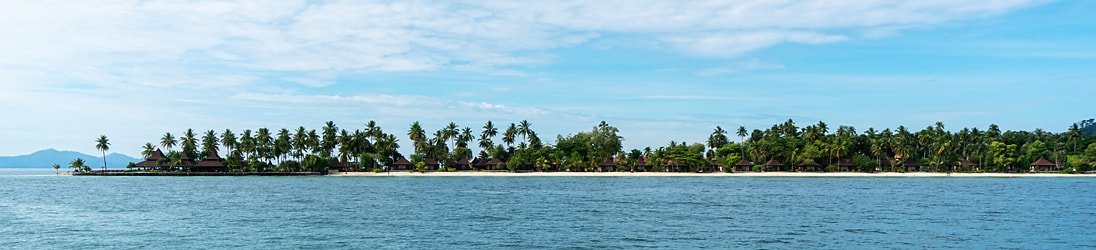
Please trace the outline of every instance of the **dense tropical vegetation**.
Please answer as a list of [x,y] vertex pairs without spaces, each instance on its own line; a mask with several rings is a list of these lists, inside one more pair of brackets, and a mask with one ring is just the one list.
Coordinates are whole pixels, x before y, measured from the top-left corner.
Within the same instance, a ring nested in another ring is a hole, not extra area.
[[[1038,129],[1031,131],[1001,131],[997,125],[989,125],[987,129],[971,128],[949,130],[940,122],[916,131],[903,126],[881,129],[869,128],[860,132],[852,126],[832,127],[824,122],[798,126],[792,119],[765,129],[738,128],[733,132],[739,141],[731,141],[729,132],[719,125],[714,128],[704,143],[671,142],[662,147],[624,150],[618,129],[603,121],[588,131],[556,136],[554,144],[546,144],[527,120],[500,126],[489,120],[477,130],[451,123],[430,133],[417,121],[410,124],[406,134],[413,151],[406,157],[400,153],[397,135],[383,131],[373,120],[359,128],[340,128],[330,121],[318,130],[303,127],[272,130],[268,128],[248,129],[240,132],[207,130],[199,135],[189,128],[178,137],[169,132],[160,137],[158,146],[168,151],[161,161],[164,171],[178,170],[187,162],[202,158],[213,152],[224,152],[226,166],[232,171],[242,172],[299,171],[324,171],[332,167],[353,171],[389,171],[397,161],[406,158],[417,171],[484,170],[483,163],[492,158],[498,162],[496,170],[523,171],[679,171],[700,172],[733,171],[735,163],[750,162],[753,171],[761,170],[764,162],[780,162],[787,165],[820,164],[825,171],[894,172],[906,171],[910,163],[916,164],[919,171],[1026,172],[1029,164],[1041,158],[1047,159],[1065,171],[1091,171],[1096,163],[1096,136],[1086,135],[1084,129],[1091,127],[1091,122],[1074,124],[1064,133],[1053,133]],[[159,149],[150,141],[143,146],[143,154],[147,159]]]

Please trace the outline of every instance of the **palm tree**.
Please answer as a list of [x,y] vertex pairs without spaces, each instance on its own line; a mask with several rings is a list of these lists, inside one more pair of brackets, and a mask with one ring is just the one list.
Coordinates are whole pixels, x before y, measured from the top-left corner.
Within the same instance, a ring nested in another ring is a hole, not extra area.
[[[459,133],[459,129],[458,125],[453,122],[451,122],[443,129],[444,137],[443,141],[447,142],[452,139],[458,139],[456,138]],[[454,147],[455,149],[455,144]]]
[[147,159],[148,157],[149,159],[151,155],[154,154],[156,149],[155,149],[154,145],[149,142],[145,142],[147,143],[142,147],[142,156]]
[[742,159],[745,159],[746,157],[745,137],[749,134],[744,126],[740,126],[737,130],[736,133],[740,138],[740,143],[742,143],[742,147],[740,147],[742,152]]
[[236,148],[238,143],[236,138],[234,134],[231,130],[227,129],[223,132],[222,136],[221,141],[222,146],[224,146],[226,150],[226,154],[231,154],[233,149]]
[[320,137],[315,129],[310,129],[307,134],[305,142],[306,142],[305,146],[314,154],[319,150],[320,150]]
[[715,149],[722,148],[727,142],[726,131],[719,126],[718,125],[708,139],[708,145],[710,149]]
[[177,141],[173,135],[169,132],[168,132],[163,135],[160,142],[160,145],[165,148],[170,152],[171,151],[173,147],[177,145]]
[[213,130],[209,130],[204,133],[201,139],[202,143],[202,148],[203,156],[210,154],[216,151],[218,151],[219,147],[219,140],[215,131]]
[[498,134],[498,129],[494,127],[493,123],[491,121],[487,121],[483,128],[484,129],[480,136],[479,145],[482,148],[481,155],[486,155],[486,152],[489,152],[494,145],[492,139],[492,138]]
[[870,143],[871,144],[870,148],[870,152],[876,159],[878,163],[877,165],[881,168],[882,160],[886,153],[885,149],[885,145],[879,140],[878,139],[876,140],[871,140]]
[[274,155],[279,162],[279,163],[284,162],[286,156],[291,150],[291,139],[289,130],[285,128],[280,129],[274,142],[273,147]]
[[240,135],[239,150],[243,153],[244,157],[250,160],[254,154],[257,149],[255,143],[255,139],[252,135],[252,131],[246,128]]
[[469,143],[475,138],[473,134],[472,129],[468,127],[466,127],[461,130],[459,134],[456,138],[456,146],[459,147],[463,148],[467,148]]
[[[352,144],[351,143],[353,139],[348,130],[341,129],[337,139],[338,147],[337,145],[338,151],[337,156],[340,162],[349,162],[349,158],[351,151]],[[294,147],[303,148],[303,135],[300,144]],[[303,126],[299,131],[299,134],[303,134]],[[295,137],[295,144],[297,144],[296,139]]]
[[101,135],[97,140],[96,138],[96,148],[102,152],[103,162],[103,170],[106,170],[106,163],[107,165],[105,151],[109,150],[110,146],[109,140],[108,139],[105,135]]
[[[299,126],[296,130],[293,136],[291,144],[294,149],[294,156],[299,162],[303,158],[307,140],[307,132],[304,126]],[[344,129],[342,133],[347,133]]]
[[532,131],[530,127],[532,125],[526,120],[522,120],[518,125],[517,129],[517,133],[522,136],[523,136],[523,141],[528,142],[528,138],[527,140],[528,135],[532,133]]
[[410,139],[414,145],[414,149],[416,153],[425,153],[426,149],[426,137],[425,132],[418,121],[414,121],[410,126],[408,133]]
[[255,147],[257,156],[265,160],[267,164],[271,164],[270,159],[271,159],[270,154],[273,144],[272,138],[270,132],[268,128],[260,128],[257,132],[255,138]]
[[58,164],[54,164],[53,167],[55,169],[55,173],[59,175],[59,170],[61,166]]
[[507,144],[507,146],[511,146],[515,141],[518,131],[516,124],[512,123],[511,123],[509,127],[505,130],[503,137],[503,142]]
[[327,121],[322,129],[322,136],[320,144],[320,151],[321,155],[325,158],[330,158],[332,150],[337,146],[337,134],[339,130],[333,121]]
[[70,162],[69,168],[74,170],[75,171],[82,171],[87,168],[86,164],[84,160],[80,158],[78,158]]
[[182,138],[180,142],[183,148],[184,158],[196,158],[197,148],[198,141],[196,135],[192,129],[187,129]]
[[373,140],[378,140],[385,135],[381,129],[374,120],[370,120],[364,125],[366,125],[364,133],[369,137],[375,139]]

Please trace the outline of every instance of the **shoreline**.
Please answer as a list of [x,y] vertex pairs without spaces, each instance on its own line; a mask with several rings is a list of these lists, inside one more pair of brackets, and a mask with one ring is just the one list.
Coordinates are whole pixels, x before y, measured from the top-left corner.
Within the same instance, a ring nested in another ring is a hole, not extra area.
[[502,172],[431,172],[425,173],[398,171],[396,172],[343,172],[326,175],[338,177],[884,177],[907,178],[942,177],[953,177],[966,178],[970,177],[983,178],[1017,178],[1024,177],[1047,178],[1087,178],[1096,177],[1094,174],[1068,174],[1046,173],[933,173],[924,172],[904,173],[868,173],[846,172],[762,172],[736,173],[685,173],[663,172],[529,172],[522,173]]

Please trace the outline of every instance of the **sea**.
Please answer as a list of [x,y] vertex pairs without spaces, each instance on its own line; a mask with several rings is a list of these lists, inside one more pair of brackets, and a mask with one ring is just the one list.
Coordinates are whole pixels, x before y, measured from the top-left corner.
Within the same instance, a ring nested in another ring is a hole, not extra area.
[[0,249],[509,249],[889,249],[959,248],[964,249],[1096,249],[1096,178],[850,178],[704,177],[207,177],[133,177],[57,176],[52,169],[0,169]]

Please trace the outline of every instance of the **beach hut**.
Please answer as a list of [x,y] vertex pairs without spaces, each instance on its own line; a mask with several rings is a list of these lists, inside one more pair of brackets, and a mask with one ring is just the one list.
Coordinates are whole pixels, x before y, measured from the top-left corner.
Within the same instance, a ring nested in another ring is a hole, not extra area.
[[644,172],[649,171],[650,165],[646,160],[646,157],[641,157],[637,160],[636,165],[636,171]]
[[805,172],[819,172],[823,171],[821,165],[810,159],[806,159],[801,165],[796,166],[796,171]]
[[1061,170],[1058,165],[1042,157],[1030,164],[1030,172],[1056,172]]
[[745,159],[741,159],[738,163],[734,164],[734,171],[737,172],[748,172],[752,171],[752,169],[753,163]]
[[771,159],[768,161],[764,164],[766,171],[783,171],[785,165],[774,159]]
[[351,163],[339,160],[332,161],[328,169],[329,174],[332,174],[340,172],[349,172],[354,171],[353,166],[357,164],[351,164]]
[[390,170],[395,171],[408,171],[413,169],[412,165],[407,159],[403,157],[399,157],[393,162],[391,167]]
[[960,160],[957,166],[958,168],[954,171],[959,172],[977,172],[976,164],[966,159]]
[[686,164],[678,162],[673,160],[669,160],[664,166],[667,172],[688,172],[689,167]]
[[423,162],[426,168],[426,170],[438,170],[440,167],[440,163],[437,159],[428,158],[423,160]]
[[902,162],[902,167],[904,168],[905,172],[916,172],[920,170],[920,166],[918,162],[916,160],[910,159],[906,159],[906,160]]
[[838,167],[837,171],[840,172],[853,172],[855,165],[850,159],[839,159],[835,165]]
[[189,171],[194,172],[227,172],[227,168],[224,164],[224,159],[219,156],[215,150],[211,150],[207,156],[201,161],[194,164],[190,166]]
[[881,169],[878,169],[878,171],[894,171],[894,167],[896,167],[895,162],[892,160],[888,158],[884,158],[880,160],[879,164]]
[[161,150],[157,149],[151,154],[150,154],[146,160],[135,164],[133,167],[137,170],[150,170],[162,167],[160,161],[167,158],[166,157]]
[[492,158],[488,160],[483,164],[486,170],[501,170],[501,168],[502,162],[496,158]]
[[612,157],[605,159],[604,161],[599,164],[599,169],[600,168],[602,172],[615,172],[617,167],[617,165]]
[[470,160],[466,158],[462,158],[455,163],[456,166],[453,166],[454,169],[459,170],[471,170],[471,164]]

